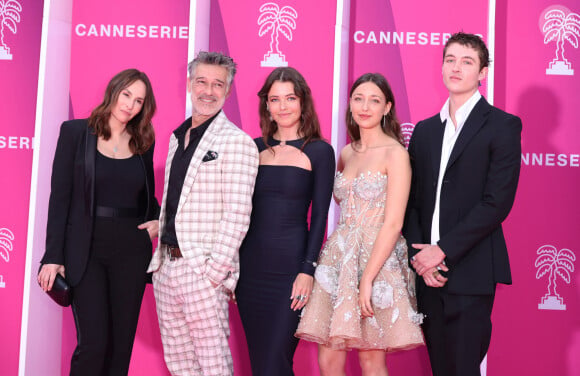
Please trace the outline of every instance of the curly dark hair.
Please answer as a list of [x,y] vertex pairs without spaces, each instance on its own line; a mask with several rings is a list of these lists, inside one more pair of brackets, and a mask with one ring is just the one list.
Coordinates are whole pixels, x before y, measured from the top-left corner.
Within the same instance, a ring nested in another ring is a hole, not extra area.
[[298,130],[298,134],[304,138],[304,145],[311,141],[321,139],[320,123],[315,108],[311,90],[302,75],[295,69],[291,67],[280,67],[273,70],[268,76],[258,94],[260,101],[259,106],[260,126],[265,144],[268,145],[267,140],[278,130],[278,126],[275,121],[271,120],[267,106],[268,102],[268,94],[272,86],[276,82],[291,82],[294,86],[294,94],[300,98],[301,112],[301,120]]
[[88,120],[89,125],[97,136],[102,137],[107,141],[111,136],[111,130],[108,123],[111,115],[111,110],[116,103],[121,92],[130,85],[139,80],[145,84],[146,88],[146,93],[141,111],[127,123],[126,130],[131,136],[129,143],[129,147],[132,153],[137,154],[142,154],[146,152],[154,142],[155,136],[151,120],[155,113],[156,109],[156,103],[151,84],[149,79],[145,73],[135,69],[127,69],[120,72],[113,77],[108,84],[102,103],[94,108]]
[[[383,132],[396,140],[404,146],[404,143],[400,123],[396,115],[395,100],[393,93],[389,84],[384,76],[379,73],[366,73],[359,77],[353,84],[349,94],[350,99],[357,87],[366,82],[372,82],[379,88],[384,95],[387,103],[391,102],[391,108],[387,115],[381,120],[381,128]],[[360,130],[353,118],[351,113],[350,100],[346,112],[346,122],[348,134],[352,141],[356,141],[360,140]]]

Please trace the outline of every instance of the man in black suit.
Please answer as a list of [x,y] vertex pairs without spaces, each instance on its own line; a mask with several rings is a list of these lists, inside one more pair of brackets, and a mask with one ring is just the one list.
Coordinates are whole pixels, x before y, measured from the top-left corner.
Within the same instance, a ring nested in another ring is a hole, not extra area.
[[488,50],[479,36],[458,32],[448,40],[444,48],[442,74],[449,96],[440,113],[417,124],[409,145],[413,176],[404,234],[408,243],[411,264],[418,274],[417,291],[419,310],[426,315],[423,326],[434,376],[463,376],[480,375],[479,366],[488,349],[491,336],[491,315],[496,283],[512,284],[506,245],[501,225],[511,210],[515,196],[520,168],[521,142],[521,120],[490,105],[477,90],[487,73],[489,61]]

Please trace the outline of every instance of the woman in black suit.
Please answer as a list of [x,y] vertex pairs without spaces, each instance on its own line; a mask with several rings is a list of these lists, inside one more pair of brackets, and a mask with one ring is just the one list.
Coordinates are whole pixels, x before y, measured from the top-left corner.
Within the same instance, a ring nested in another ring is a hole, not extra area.
[[71,360],[71,375],[127,375],[141,302],[147,278],[146,270],[151,258],[151,239],[157,236],[159,206],[154,194],[153,158],[154,132],[151,121],[157,107],[150,82],[145,73],[133,69],[127,69],[114,76],[109,83],[102,103],[94,109],[88,119],[66,121],[62,124],[53,163],[47,228],[46,247],[37,281],[44,291],[50,290],[57,273],[61,274],[74,289],[72,308],[77,331],[77,346]]

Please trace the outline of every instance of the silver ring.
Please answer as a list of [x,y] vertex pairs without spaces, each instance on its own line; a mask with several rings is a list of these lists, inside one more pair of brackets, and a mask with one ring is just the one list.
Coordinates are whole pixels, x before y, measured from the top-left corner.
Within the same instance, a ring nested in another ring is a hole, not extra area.
[[442,269],[439,265],[436,267],[437,271],[442,271]]
[[416,261],[415,260],[415,256],[412,256],[411,259],[412,262]]
[[299,295],[297,299],[300,301],[306,300],[305,299],[306,296],[304,295]]

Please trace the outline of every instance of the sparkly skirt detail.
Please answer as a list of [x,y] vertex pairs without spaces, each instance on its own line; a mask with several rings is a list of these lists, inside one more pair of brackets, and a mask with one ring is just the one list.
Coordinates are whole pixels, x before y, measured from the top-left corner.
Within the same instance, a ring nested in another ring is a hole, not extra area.
[[349,181],[339,172],[335,179],[334,194],[341,207],[341,217],[337,228],[328,239],[321,253],[316,271],[313,291],[309,302],[304,309],[296,336],[309,341],[320,343],[335,349],[353,349],[394,351],[411,348],[424,344],[420,326],[424,315],[416,312],[415,276],[408,266],[406,241],[401,236],[373,283],[371,300],[375,316],[362,319],[358,301],[358,284],[368,261],[377,235],[384,221],[387,177],[382,174],[369,172]]

